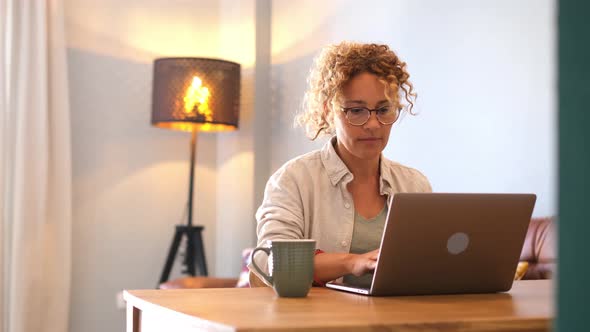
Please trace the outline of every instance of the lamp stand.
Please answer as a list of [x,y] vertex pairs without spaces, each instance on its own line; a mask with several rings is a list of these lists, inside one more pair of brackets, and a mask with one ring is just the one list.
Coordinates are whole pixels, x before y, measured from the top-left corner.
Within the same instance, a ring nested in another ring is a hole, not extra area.
[[190,146],[190,171],[188,205],[188,220],[187,225],[177,225],[171,246],[170,247],[166,262],[160,278],[160,284],[167,281],[181,241],[182,237],[186,235],[186,249],[183,264],[187,269],[181,272],[195,277],[198,269],[199,275],[206,276],[208,275],[201,232],[204,226],[192,226],[192,213],[194,174],[196,154],[196,145],[197,131],[193,129]]

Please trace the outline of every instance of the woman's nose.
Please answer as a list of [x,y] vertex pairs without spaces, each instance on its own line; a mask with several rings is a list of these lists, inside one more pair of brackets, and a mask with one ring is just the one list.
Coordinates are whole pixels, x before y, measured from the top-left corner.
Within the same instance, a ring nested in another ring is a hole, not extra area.
[[365,124],[364,127],[368,129],[371,128],[377,128],[381,126],[381,124],[377,118],[376,112],[371,112],[368,120]]

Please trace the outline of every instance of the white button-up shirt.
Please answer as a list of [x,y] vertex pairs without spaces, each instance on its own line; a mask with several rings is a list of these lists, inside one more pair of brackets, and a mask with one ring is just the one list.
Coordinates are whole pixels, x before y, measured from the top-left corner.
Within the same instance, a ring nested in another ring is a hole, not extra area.
[[[278,239],[315,239],[317,249],[332,253],[349,253],[354,223],[354,207],[352,195],[347,189],[347,184],[353,180],[353,175],[337,154],[333,145],[337,137],[333,137],[323,148],[303,155],[289,161],[274,173],[267,182],[263,201],[256,214],[257,224],[258,246],[268,246],[268,241]],[[399,192],[432,192],[429,181],[423,174],[414,169],[389,160],[382,155],[380,159],[380,194],[389,196]],[[259,252],[254,259],[259,267],[268,273],[267,256]]]

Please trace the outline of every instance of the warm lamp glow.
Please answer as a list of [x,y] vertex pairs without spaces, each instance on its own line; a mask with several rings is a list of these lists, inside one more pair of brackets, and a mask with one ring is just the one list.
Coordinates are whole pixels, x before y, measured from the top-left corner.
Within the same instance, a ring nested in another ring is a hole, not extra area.
[[192,82],[185,95],[183,99],[185,105],[184,109],[187,114],[193,114],[196,106],[197,112],[205,117],[205,121],[210,122],[212,121],[212,113],[210,109],[208,104],[208,100],[210,95],[209,88],[202,86],[202,80],[198,76],[194,76]]

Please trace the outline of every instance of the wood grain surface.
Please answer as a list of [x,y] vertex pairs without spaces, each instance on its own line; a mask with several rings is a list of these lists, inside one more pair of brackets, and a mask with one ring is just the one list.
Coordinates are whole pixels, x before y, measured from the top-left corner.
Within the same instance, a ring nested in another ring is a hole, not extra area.
[[312,288],[307,298],[278,298],[271,288],[158,290],[136,290],[126,291],[124,296],[128,304],[128,331],[196,331],[200,330],[221,331],[443,331],[550,331],[554,315],[553,302],[554,294],[552,282],[547,280],[530,281],[515,281],[511,292],[492,294],[422,296],[388,297],[371,297],[322,288]]

